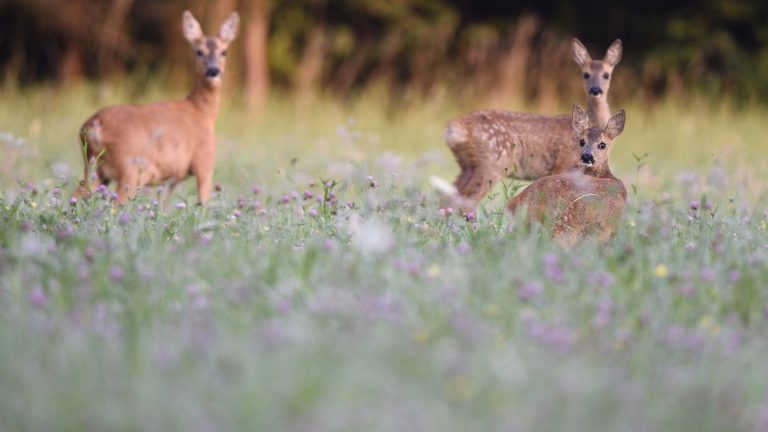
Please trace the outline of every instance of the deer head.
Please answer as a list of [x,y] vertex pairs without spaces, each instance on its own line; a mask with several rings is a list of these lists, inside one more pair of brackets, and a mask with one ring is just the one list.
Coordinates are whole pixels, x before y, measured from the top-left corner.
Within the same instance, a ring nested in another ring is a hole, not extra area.
[[573,58],[580,68],[583,75],[583,83],[585,91],[589,98],[599,99],[606,97],[609,89],[613,70],[616,65],[620,62],[622,55],[622,43],[620,39],[615,40],[609,47],[603,59],[601,60],[593,60],[585,47],[577,38],[572,39],[572,52]]
[[195,51],[196,55],[196,75],[201,78],[208,85],[216,87],[220,86],[222,77],[226,66],[227,51],[230,44],[237,36],[239,24],[239,15],[234,11],[222,25],[217,36],[204,36],[199,23],[189,11],[184,11],[182,19],[182,29],[185,37]]
[[622,132],[624,128],[626,115],[623,109],[611,117],[604,129],[594,128],[590,128],[588,115],[580,105],[576,103],[573,108],[572,115],[572,128],[577,139],[580,151],[580,161],[586,172],[590,172],[599,176],[610,172],[608,168],[608,152],[613,142]]

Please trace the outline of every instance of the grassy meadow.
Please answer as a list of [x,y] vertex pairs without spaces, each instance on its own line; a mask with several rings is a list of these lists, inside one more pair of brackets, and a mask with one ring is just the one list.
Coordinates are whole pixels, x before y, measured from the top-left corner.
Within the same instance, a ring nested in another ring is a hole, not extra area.
[[98,431],[102,430],[421,431],[763,431],[768,430],[768,200],[767,194],[768,110],[691,100],[611,105],[628,109],[627,127],[612,149],[612,171],[628,185],[629,206],[618,234],[605,246],[586,242],[567,252],[557,248],[538,228],[530,232],[503,211],[504,197],[525,183],[510,181],[496,189],[473,219],[437,212],[438,195],[428,184],[430,174],[452,179],[458,170],[442,140],[442,127],[451,116],[477,108],[440,97],[399,106],[387,102],[386,91],[371,90],[348,102],[321,99],[300,107],[277,94],[262,116],[250,115],[235,102],[224,105],[218,122],[217,192],[206,207],[196,206],[194,180],[183,184],[166,204],[151,187],[125,207],[115,208],[106,189],[85,202],[68,199],[82,171],[76,133],[82,121],[101,105],[123,101],[146,101],[168,96],[160,91],[87,87],[0,92],[0,431]]

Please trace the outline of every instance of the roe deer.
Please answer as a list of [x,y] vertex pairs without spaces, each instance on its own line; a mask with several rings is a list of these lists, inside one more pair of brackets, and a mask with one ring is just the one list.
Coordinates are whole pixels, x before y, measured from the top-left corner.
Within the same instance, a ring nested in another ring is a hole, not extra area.
[[222,79],[226,64],[227,48],[237,35],[240,16],[234,11],[223,24],[217,36],[205,36],[198,22],[188,10],[182,15],[182,31],[196,54],[195,80],[193,89],[186,99],[139,105],[120,105],[104,108],[88,119],[81,128],[81,135],[85,165],[85,176],[73,196],[84,196],[90,193],[89,165],[96,165],[95,174],[100,182],[106,185],[112,180],[117,180],[117,203],[122,204],[135,194],[137,188],[151,184],[168,183],[169,197],[174,186],[189,175],[197,176],[198,198],[201,204],[206,202],[210,196],[216,149],[215,124],[220,104]]
[[[450,120],[445,129],[445,140],[460,167],[460,173],[454,183],[454,190],[441,202],[442,207],[457,207],[466,211],[473,210],[500,178],[507,177],[531,180],[547,175],[570,170],[578,166],[578,155],[571,151],[572,134],[569,115],[549,116],[494,110],[484,110],[463,115]],[[591,126],[604,128],[610,115],[607,99],[612,71],[621,60],[623,43],[618,39],[610,45],[603,60],[592,60],[587,50],[579,40],[574,38],[572,42],[572,56],[581,69]]]
[[578,156],[581,166],[581,170],[551,175],[537,179],[509,201],[508,208],[513,214],[522,206],[527,207],[527,220],[540,222],[551,229],[552,236],[561,246],[570,247],[586,235],[594,235],[601,241],[605,241],[611,237],[624,211],[627,194],[623,182],[612,174],[608,165],[608,153],[612,143],[623,131],[625,122],[625,113],[623,109],[609,119],[605,128],[590,127],[588,115],[577,102],[574,106],[572,116],[572,128],[576,138],[569,145],[569,151]]

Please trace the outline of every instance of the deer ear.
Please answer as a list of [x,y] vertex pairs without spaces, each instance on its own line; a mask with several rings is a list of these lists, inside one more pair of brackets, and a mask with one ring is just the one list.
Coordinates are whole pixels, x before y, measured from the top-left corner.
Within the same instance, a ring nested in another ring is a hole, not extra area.
[[201,27],[199,23],[189,11],[184,11],[182,18],[182,27],[183,33],[185,37],[189,42],[194,44],[198,41],[204,37]]
[[222,26],[219,32],[219,37],[223,42],[229,43],[233,41],[236,37],[238,33],[239,25],[240,18],[238,12],[233,12],[222,25]]
[[586,130],[589,129],[589,119],[588,115],[581,106],[577,103],[575,103],[573,108],[572,115],[572,126],[574,133],[578,136],[583,136]]
[[626,116],[625,112],[623,109],[611,117],[607,123],[604,133],[610,140],[614,140],[617,137],[623,132],[625,124]]
[[577,38],[572,38],[572,55],[574,60],[578,65],[583,66],[587,64],[592,60],[586,48]]
[[604,59],[604,61],[610,65],[611,67],[615,67],[620,61],[622,57],[623,49],[623,45],[621,39],[616,39],[609,47],[606,52]]

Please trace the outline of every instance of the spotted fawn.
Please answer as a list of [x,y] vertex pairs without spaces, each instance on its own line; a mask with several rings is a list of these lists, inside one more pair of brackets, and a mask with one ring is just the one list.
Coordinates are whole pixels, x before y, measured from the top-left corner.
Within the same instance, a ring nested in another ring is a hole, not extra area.
[[[579,165],[578,155],[571,151],[573,136],[570,115],[550,116],[495,110],[484,110],[463,115],[450,120],[445,129],[445,141],[453,153],[460,168],[460,173],[441,204],[442,207],[457,207],[466,211],[473,210],[501,178],[510,177],[527,180],[570,170]],[[602,60],[593,60],[584,46],[578,39],[572,39],[572,56],[580,68],[587,100],[587,109],[592,127],[604,128],[610,116],[607,98],[614,67],[620,62],[622,55],[622,42],[618,39],[611,44]]]
[[624,211],[627,195],[623,182],[612,174],[608,164],[608,155],[613,142],[623,132],[625,121],[625,111],[621,110],[609,119],[604,128],[591,126],[587,113],[578,103],[573,107],[572,120],[572,130],[575,138],[569,141],[569,149],[579,161],[579,168],[573,171],[542,177],[531,183],[520,194],[509,200],[508,209],[514,214],[522,208],[527,209],[527,221],[532,222],[539,222],[549,229],[554,240],[563,247],[569,248],[585,237],[594,237],[602,242],[608,240],[614,232]]

